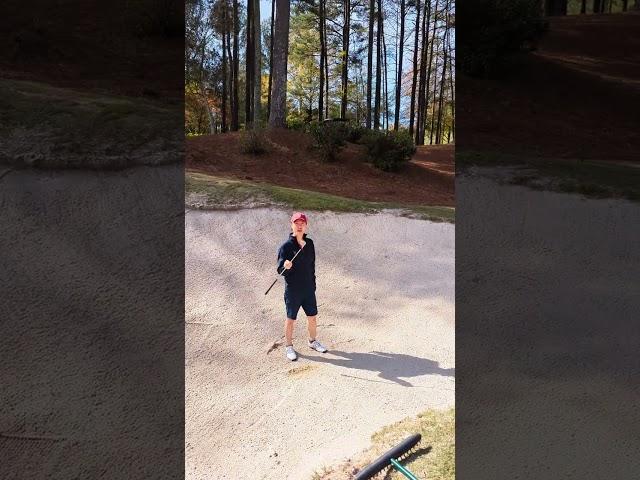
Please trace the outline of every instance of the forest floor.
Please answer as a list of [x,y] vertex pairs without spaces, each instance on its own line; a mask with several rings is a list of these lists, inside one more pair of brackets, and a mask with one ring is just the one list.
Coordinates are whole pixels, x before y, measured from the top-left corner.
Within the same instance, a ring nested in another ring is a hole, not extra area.
[[12,14],[0,16],[0,30],[4,35],[0,48],[0,110],[2,114],[0,129],[0,162],[13,168],[32,167],[52,169],[117,169],[137,165],[158,165],[180,161],[183,151],[182,121],[184,113],[184,38],[182,34],[164,35],[154,29],[153,15],[139,15],[144,2],[100,2],[96,0],[61,2],[33,1],[27,9],[16,0],[6,0],[3,5]]
[[380,171],[367,162],[363,146],[350,143],[342,150],[336,162],[328,163],[322,161],[312,147],[312,141],[310,135],[297,131],[278,129],[271,131],[267,130],[268,150],[263,156],[241,153],[242,132],[193,137],[186,140],[186,166],[189,171],[234,179],[268,183],[277,186],[304,189],[361,200],[383,202],[401,202],[406,204],[448,206],[454,206],[454,145],[420,146],[412,159],[401,171],[393,173]]
[[640,11],[616,14],[556,17],[549,18],[549,29],[534,52],[524,57],[518,65],[498,78],[474,79],[460,75],[458,79],[456,127],[458,138],[457,151],[479,151],[515,154],[523,158],[538,157],[625,162],[638,162],[637,147],[640,140],[637,106],[640,102],[640,37],[636,34],[640,29]]
[[0,16],[0,27],[4,41],[0,43],[0,78],[46,83],[51,86],[103,94],[178,100],[182,101],[184,94],[184,36],[177,32],[172,36],[161,35],[153,30],[152,15],[141,15],[138,9],[144,8],[144,2],[103,2],[96,0],[66,2],[32,1],[28,9],[19,0],[4,0],[4,6],[12,15]]
[[622,198],[636,201],[640,199],[640,171],[637,152],[640,141],[640,130],[637,125],[637,106],[640,102],[640,39],[636,34],[640,29],[640,11],[615,14],[557,17],[549,18],[549,29],[534,52],[524,56],[499,78],[470,78],[462,75],[458,77],[456,131],[458,135],[456,155],[457,174],[484,175],[505,184],[520,185],[539,190],[576,193],[593,198]]

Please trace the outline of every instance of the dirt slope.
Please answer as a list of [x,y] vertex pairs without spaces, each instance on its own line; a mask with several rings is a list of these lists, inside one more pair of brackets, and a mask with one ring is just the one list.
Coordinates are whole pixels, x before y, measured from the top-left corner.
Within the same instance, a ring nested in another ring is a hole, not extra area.
[[16,0],[4,0],[0,14],[0,30],[2,34],[0,45],[0,77],[4,78],[44,82],[54,86],[89,91],[109,92],[118,95],[143,96],[181,101],[184,94],[184,36],[181,30],[184,6],[176,0],[166,0],[162,2],[117,0],[110,2],[95,0],[70,0],[53,2],[46,0],[23,2]]
[[640,131],[637,127],[637,106],[640,102],[640,37],[636,34],[640,29],[640,11],[623,14],[556,17],[550,19],[550,29],[536,51],[528,57],[521,69],[515,69],[500,79],[471,79],[461,75],[457,86],[458,106],[457,119],[458,148],[553,157],[638,161],[637,150],[640,143]]
[[240,133],[232,132],[221,135],[208,135],[187,139],[186,150],[186,165],[189,169],[226,177],[262,181],[281,186],[300,188],[369,201],[390,201],[426,205],[453,206],[455,202],[454,193],[454,145],[420,146],[411,162],[399,173],[389,173],[380,171],[364,161],[365,152],[362,146],[349,143],[340,155],[340,161],[335,163],[323,163],[311,146],[311,138],[302,132],[279,129],[269,133],[270,148],[268,153],[258,156],[243,154],[240,150]]

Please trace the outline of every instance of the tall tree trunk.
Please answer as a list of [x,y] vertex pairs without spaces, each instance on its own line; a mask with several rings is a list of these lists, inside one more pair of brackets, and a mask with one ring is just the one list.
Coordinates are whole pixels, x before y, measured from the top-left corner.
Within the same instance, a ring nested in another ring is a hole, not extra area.
[[388,75],[387,58],[387,54],[386,41],[384,33],[384,26],[382,29],[382,39],[383,47],[382,51],[384,64],[384,100],[385,124],[384,126],[385,130],[388,130],[389,111],[388,104]]
[[237,131],[239,127],[239,101],[238,84],[239,62],[239,29],[238,6],[238,0],[233,0],[233,27],[234,31],[233,54],[233,74],[232,112],[231,127],[232,131]]
[[430,144],[433,144],[433,139],[435,128],[436,112],[435,105],[437,85],[437,81],[438,59],[438,53],[436,48],[435,56],[434,79],[433,102],[431,122],[430,129]]
[[258,123],[261,121],[262,107],[261,101],[262,97],[262,47],[261,49],[262,41],[260,15],[260,0],[254,0],[253,19],[253,32],[255,59],[254,60],[254,75],[253,100],[254,104],[253,111],[253,120]]
[[271,101],[271,97],[273,70],[273,61],[274,31],[275,9],[275,0],[272,0],[270,31],[269,61],[269,73],[268,88],[267,111],[267,121],[270,114]]
[[360,126],[360,111],[359,107],[360,99],[360,75],[359,73],[356,77],[355,94],[355,108],[356,124]]
[[[232,23],[229,21],[231,20],[229,16],[226,17],[228,21],[226,25],[226,36],[227,58],[229,68],[228,73],[228,90],[227,97],[229,97],[229,114],[231,118],[228,123],[232,124],[233,120],[232,121],[233,116],[234,106],[232,93],[233,89],[233,58],[231,48],[231,33]],[[227,130],[231,129],[232,127],[228,125]]]
[[[453,76],[453,61],[449,61],[449,76],[451,95],[451,121],[450,136],[455,142],[455,92]],[[447,46],[449,50],[449,55],[451,58],[451,53],[452,49],[450,43],[450,35],[449,37]],[[451,139],[448,139],[449,144]]]
[[628,0],[623,0],[622,5],[622,11],[625,12],[628,10]]
[[394,121],[393,125],[395,131],[395,124],[397,123],[397,119],[395,119],[395,88],[397,87],[398,67],[398,59],[399,41],[400,19],[399,5],[396,5],[395,11],[396,15],[396,20],[394,42],[394,70],[393,72],[395,85],[393,94],[394,96],[393,101],[392,99],[393,105]]
[[601,2],[604,0],[594,0],[593,5],[593,13],[600,13],[601,11]]
[[246,70],[245,93],[245,128],[249,129],[253,122],[253,91],[254,83],[253,79],[254,67],[254,61],[255,55],[254,50],[255,44],[253,38],[253,10],[254,0],[247,0],[246,42]]
[[325,67],[325,118],[329,118],[329,82],[328,47],[328,36],[327,32],[326,11],[326,0],[325,1],[323,12],[324,47]]
[[[433,14],[433,23],[432,40],[430,52],[430,57],[428,70],[427,77],[427,88],[429,90],[430,83],[430,79],[432,71],[432,61],[434,57],[434,48],[436,41],[436,29],[437,25],[438,5],[440,1],[436,0],[435,6]],[[437,82],[437,68],[438,64],[437,51],[436,49],[435,58],[436,62],[434,72],[434,88],[433,92],[434,100],[435,105],[435,99]],[[432,121],[430,133],[430,144],[432,144],[433,132],[434,128],[435,106],[432,109]],[[429,91],[427,90],[426,97],[428,106],[429,100]],[[425,112],[425,121],[427,116]]]
[[411,93],[409,134],[413,137],[414,129],[415,107],[415,98],[417,82],[418,68],[419,37],[420,31],[420,17],[421,9],[420,0],[417,0],[416,9],[415,39],[414,44],[413,64]]
[[425,91],[428,96],[427,64],[428,36],[429,24],[431,16],[431,9],[430,0],[425,0],[422,27],[421,57],[418,90],[417,117],[416,122],[415,141],[416,145],[424,145],[424,141],[425,133],[424,129],[426,113],[426,108]]
[[378,0],[377,29],[376,54],[376,84],[375,91],[374,114],[374,129],[378,130],[380,126],[380,111],[381,89],[381,66],[382,34],[382,22],[383,24],[382,0]]
[[223,22],[222,41],[222,82],[221,109],[222,123],[221,128],[223,133],[227,131],[227,72],[226,29],[226,22],[227,21]]
[[289,30],[290,0],[276,0],[276,23],[275,28],[273,80],[273,89],[271,109],[269,120],[269,127],[286,127],[286,90],[288,50],[289,42]]
[[346,118],[348,85],[348,68],[349,48],[350,26],[350,12],[351,7],[350,0],[343,0],[343,5],[344,11],[343,13],[344,19],[342,41],[342,86],[341,111],[340,115],[342,119]]
[[326,38],[325,40],[324,18],[325,14],[324,10],[325,0],[319,0],[319,22],[320,44],[319,87],[318,112],[318,118],[319,122],[323,122],[324,112],[324,99],[325,65],[326,60],[325,55],[325,46]]
[[425,0],[425,3],[423,7],[424,11],[421,25],[418,27],[420,32],[420,44],[417,50],[419,52],[418,75],[416,89],[415,121],[414,142],[417,145],[421,145],[420,140],[421,121],[423,112],[421,107],[423,103],[426,59],[426,49],[425,44],[426,40],[425,35],[425,26],[427,3],[431,0]]
[[580,14],[586,14],[586,12],[587,0],[582,0],[581,5],[581,7]]
[[444,57],[441,77],[438,108],[438,117],[436,131],[436,144],[441,144],[443,113],[444,89],[445,85],[448,56],[446,41],[447,41],[449,33],[449,26],[448,3],[444,5],[447,12],[445,19],[445,32],[443,36],[443,57]]
[[567,15],[567,0],[545,0],[545,14],[550,16]]
[[372,94],[373,54],[373,38],[374,30],[375,8],[375,0],[370,0],[369,5],[369,20],[368,53],[367,76],[367,90],[366,113],[366,128],[369,129],[372,127],[372,119],[371,108]]
[[403,60],[404,33],[405,23],[405,0],[401,0],[400,13],[400,25],[399,48],[397,59],[398,64],[397,71],[395,104],[394,121],[394,130],[398,131],[399,128],[401,91]]

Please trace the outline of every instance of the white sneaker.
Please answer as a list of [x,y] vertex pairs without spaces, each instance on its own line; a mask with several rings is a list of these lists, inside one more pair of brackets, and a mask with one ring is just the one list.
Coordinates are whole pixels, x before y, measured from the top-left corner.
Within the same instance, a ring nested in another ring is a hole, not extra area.
[[312,341],[314,342],[309,341],[308,344],[310,348],[317,351],[321,353],[326,353],[328,350],[317,340]]
[[294,346],[286,346],[286,358],[292,361],[296,361],[297,359],[297,355],[293,347]]

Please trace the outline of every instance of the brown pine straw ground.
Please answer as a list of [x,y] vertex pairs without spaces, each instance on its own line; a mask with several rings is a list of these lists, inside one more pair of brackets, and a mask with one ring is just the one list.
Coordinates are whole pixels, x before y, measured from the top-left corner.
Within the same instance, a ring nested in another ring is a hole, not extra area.
[[348,143],[335,163],[324,163],[311,145],[311,136],[301,132],[283,129],[267,130],[268,152],[257,156],[242,153],[240,147],[242,132],[231,132],[223,134],[201,136],[187,139],[186,150],[186,169],[229,178],[262,182],[281,186],[311,190],[361,200],[395,202],[420,205],[454,206],[454,145],[420,146],[411,161],[398,173],[382,172],[366,162],[364,146]]
[[637,162],[640,137],[637,106],[640,102],[640,24],[640,11],[615,14],[589,15],[550,18],[549,29],[534,52],[522,59],[521,63],[493,79],[474,79],[459,75],[456,91],[457,100],[456,125],[458,151],[467,150],[515,154],[521,156],[625,162]]

